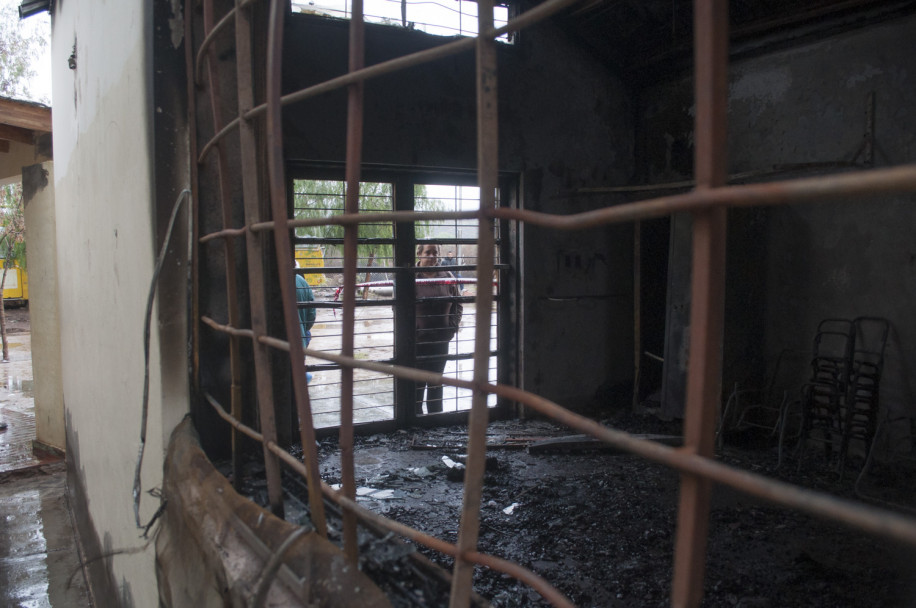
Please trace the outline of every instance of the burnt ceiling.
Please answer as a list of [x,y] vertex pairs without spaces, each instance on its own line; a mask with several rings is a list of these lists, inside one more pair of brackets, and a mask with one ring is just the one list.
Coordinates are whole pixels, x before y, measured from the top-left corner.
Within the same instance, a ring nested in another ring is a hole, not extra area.
[[[691,65],[693,0],[593,0],[576,6],[559,17],[558,23],[570,38],[598,58],[611,69],[626,77],[645,80],[688,69]],[[916,11],[916,1],[872,0],[730,0],[729,5],[731,52],[738,56],[812,40]]]

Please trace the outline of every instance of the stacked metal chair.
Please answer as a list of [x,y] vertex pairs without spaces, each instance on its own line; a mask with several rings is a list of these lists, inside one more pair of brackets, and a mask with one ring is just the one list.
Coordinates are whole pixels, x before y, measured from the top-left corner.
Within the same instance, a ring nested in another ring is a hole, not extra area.
[[855,329],[854,322],[846,319],[825,319],[818,325],[814,340],[809,381],[803,386],[802,413],[802,425],[799,445],[802,456],[808,443],[818,442],[823,444],[825,456],[829,459],[836,452],[841,453],[845,444],[844,439],[845,417],[844,410],[846,394],[850,378],[852,355],[854,351]]
[[884,363],[884,353],[888,332],[888,322],[884,319],[872,317],[860,317],[853,320],[830,318],[821,322],[816,331],[810,368],[811,378],[803,387],[801,432],[799,436],[799,466],[807,444],[818,442],[823,444],[826,459],[836,457],[838,471],[844,471],[851,440],[863,441],[866,455],[870,449],[877,426],[880,382]]
[[884,355],[889,329],[889,325],[886,319],[871,317],[860,317],[854,320],[856,331],[856,341],[852,358],[845,410],[844,433],[841,467],[848,456],[850,442],[856,439],[863,442],[865,455],[869,453],[877,428],[880,384],[884,363]]

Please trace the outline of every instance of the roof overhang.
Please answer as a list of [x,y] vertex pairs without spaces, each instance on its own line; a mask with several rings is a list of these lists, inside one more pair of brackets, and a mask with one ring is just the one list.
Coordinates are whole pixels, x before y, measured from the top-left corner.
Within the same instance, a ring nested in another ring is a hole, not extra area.
[[50,160],[52,155],[51,139],[52,123],[51,109],[42,104],[0,97],[0,183],[8,182],[21,174],[22,167]]
[[20,20],[21,19],[46,11],[50,12],[52,8],[53,0],[23,0],[19,7],[18,7]]

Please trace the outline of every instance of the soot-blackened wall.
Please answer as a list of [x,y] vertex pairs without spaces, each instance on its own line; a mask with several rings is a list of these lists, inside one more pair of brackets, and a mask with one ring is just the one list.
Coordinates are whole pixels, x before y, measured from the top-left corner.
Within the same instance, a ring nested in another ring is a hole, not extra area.
[[[626,184],[633,168],[633,111],[626,87],[549,25],[523,32],[517,44],[499,47],[499,130],[500,170],[518,175],[522,207],[552,213],[574,213],[614,203],[606,197],[575,195],[577,188]],[[602,400],[606,387],[628,384],[632,377],[632,226],[621,226],[573,234],[533,228],[523,228],[518,263],[521,278],[520,345],[523,386],[568,406],[580,408]],[[469,53],[368,81],[365,90],[364,162],[372,164],[474,170],[476,163],[474,54]],[[294,14],[286,35],[284,87],[288,93],[346,72],[346,22]],[[289,160],[342,162],[345,156],[346,92],[340,91],[292,105],[284,112],[285,151]],[[395,28],[369,25],[366,32],[367,66],[442,43],[441,38]]]
[[[728,295],[726,305],[725,390],[762,372],[764,360],[772,362],[783,348],[810,349],[818,321],[830,317],[882,316],[890,321],[891,329],[881,390],[881,409],[891,418],[912,418],[913,387],[909,378],[916,359],[916,255],[912,235],[916,220],[916,196],[871,197],[855,202],[797,205],[730,214]],[[874,94],[874,167],[883,167],[916,161],[916,75],[911,66],[916,47],[916,17],[909,16],[858,30],[839,33],[815,42],[734,61],[730,67],[728,156],[730,174],[759,173],[748,182],[863,170],[868,99]],[[646,139],[648,174],[656,181],[690,178],[692,160],[692,83],[686,78],[662,83],[644,92],[646,103],[640,115]],[[672,257],[689,255],[689,248],[672,249]],[[669,372],[669,381],[678,382],[680,369]],[[904,420],[896,434],[907,432],[910,420]],[[669,337],[685,328],[669,326]],[[754,363],[753,369],[738,359],[743,356]],[[690,294],[671,294],[682,301]]]

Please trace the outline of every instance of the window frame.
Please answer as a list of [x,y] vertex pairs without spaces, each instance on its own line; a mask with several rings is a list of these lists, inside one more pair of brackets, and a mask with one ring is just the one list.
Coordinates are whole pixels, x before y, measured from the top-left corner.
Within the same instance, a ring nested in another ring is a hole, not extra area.
[[[495,266],[500,288],[493,301],[497,303],[496,342],[498,346],[494,354],[497,364],[496,382],[509,385],[517,384],[520,365],[517,346],[520,342],[519,317],[519,226],[514,222],[500,220],[497,247],[500,262]],[[415,252],[417,241],[413,222],[396,222],[394,226],[393,265],[390,270],[395,282],[393,298],[379,301],[379,306],[391,305],[394,309],[394,365],[413,366],[415,354],[413,332],[415,324],[415,307],[402,304],[415,301]],[[415,185],[436,185],[477,186],[477,176],[473,171],[377,166],[364,166],[360,176],[360,182],[379,182],[392,184],[394,211],[413,211]],[[417,416],[414,411],[415,382],[402,378],[394,378],[394,414],[392,419],[359,423],[354,423],[354,431],[361,434],[371,434],[412,427],[435,427],[467,423],[469,410],[465,410]],[[344,163],[289,161],[286,166],[287,202],[289,217],[294,217],[294,180],[322,180],[345,181]],[[519,175],[512,173],[500,173],[498,199],[500,206],[517,207],[519,198]],[[496,420],[517,417],[518,409],[514,402],[498,396],[495,406],[489,408],[490,418]],[[317,436],[335,435],[340,425],[315,428]],[[436,239],[435,242],[449,244],[477,244],[475,239]],[[311,365],[307,369],[340,369],[339,365],[324,361],[318,368]],[[293,228],[291,238],[293,245],[308,243],[308,239],[296,236]]]

